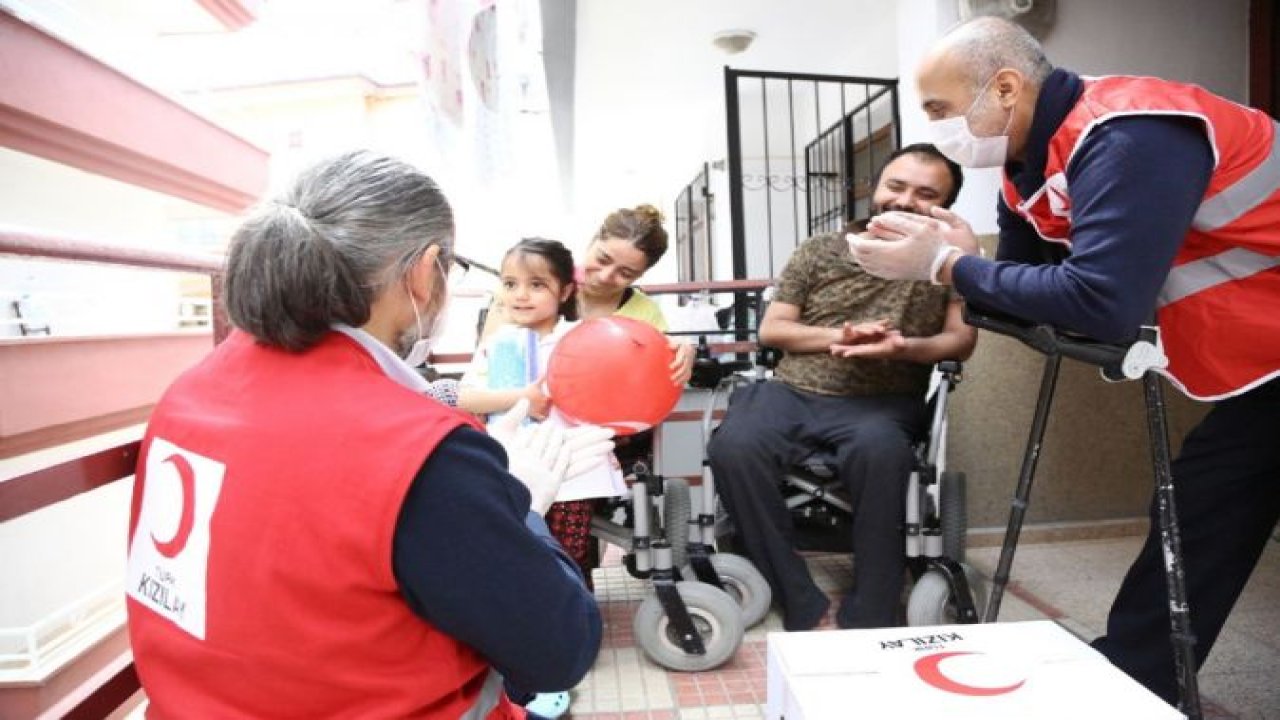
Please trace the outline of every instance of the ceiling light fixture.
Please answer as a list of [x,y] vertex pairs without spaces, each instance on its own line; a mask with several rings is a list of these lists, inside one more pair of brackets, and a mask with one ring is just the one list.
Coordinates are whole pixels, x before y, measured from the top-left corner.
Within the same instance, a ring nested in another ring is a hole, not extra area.
[[728,54],[737,54],[747,49],[752,43],[756,37],[756,33],[750,30],[738,29],[720,31],[714,35],[712,41],[713,45]]

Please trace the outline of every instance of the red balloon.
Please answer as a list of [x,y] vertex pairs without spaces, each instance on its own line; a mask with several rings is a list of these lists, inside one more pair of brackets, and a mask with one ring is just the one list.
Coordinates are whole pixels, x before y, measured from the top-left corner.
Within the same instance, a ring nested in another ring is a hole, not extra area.
[[546,381],[554,406],[571,420],[610,427],[619,435],[627,435],[649,429],[662,421],[680,400],[681,388],[672,383],[670,366],[675,354],[664,335],[648,323],[626,317],[610,316],[585,321],[565,334],[558,342],[548,361]]

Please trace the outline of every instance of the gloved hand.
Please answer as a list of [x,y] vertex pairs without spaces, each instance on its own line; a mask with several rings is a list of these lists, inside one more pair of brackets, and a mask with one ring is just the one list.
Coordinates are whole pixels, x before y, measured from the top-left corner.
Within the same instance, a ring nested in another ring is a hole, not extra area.
[[856,260],[871,274],[890,280],[913,280],[938,282],[938,272],[949,257],[957,253],[978,253],[979,246],[968,224],[957,215],[941,208],[933,208],[933,218],[897,211],[886,212],[873,218],[867,227],[873,238],[848,235],[848,241]]
[[587,470],[604,461],[607,452],[613,450],[613,430],[591,425],[584,425],[565,429],[557,423],[547,422],[534,425],[523,425],[529,406],[528,400],[521,398],[513,408],[490,426],[490,434],[502,444],[508,455],[509,472],[527,486],[531,495],[531,509],[542,515],[554,500],[564,480]]

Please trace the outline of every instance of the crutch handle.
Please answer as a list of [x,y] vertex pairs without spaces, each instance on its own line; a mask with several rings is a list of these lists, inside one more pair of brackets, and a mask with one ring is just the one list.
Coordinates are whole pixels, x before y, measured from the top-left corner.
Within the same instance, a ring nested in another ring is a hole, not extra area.
[[1045,324],[1034,323],[1017,317],[992,311],[966,303],[963,310],[965,322],[977,328],[984,329],[1014,338],[1042,354],[1066,357],[1100,367],[1105,377],[1112,380],[1124,379],[1123,362],[1129,350],[1129,346],[1101,342],[1084,336],[1057,329]]

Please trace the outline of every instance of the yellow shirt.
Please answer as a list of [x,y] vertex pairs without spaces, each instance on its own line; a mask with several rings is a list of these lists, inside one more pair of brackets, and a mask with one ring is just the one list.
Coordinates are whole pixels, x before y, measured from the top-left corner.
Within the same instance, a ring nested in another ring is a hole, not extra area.
[[638,289],[632,288],[633,291],[630,298],[612,314],[619,316],[626,317],[646,322],[664,333],[668,328],[667,323],[660,307],[654,300]]

